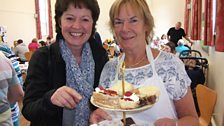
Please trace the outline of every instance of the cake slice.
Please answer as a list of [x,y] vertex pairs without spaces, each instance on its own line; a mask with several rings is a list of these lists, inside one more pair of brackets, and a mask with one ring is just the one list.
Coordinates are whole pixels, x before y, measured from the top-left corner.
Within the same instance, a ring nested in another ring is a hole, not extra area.
[[[122,87],[122,81],[120,80],[118,80],[116,84],[113,85],[108,89],[116,91],[119,95],[122,95],[122,90],[123,92]],[[134,90],[134,86],[126,81],[123,83],[125,84],[124,87],[124,92],[130,91]]]
[[94,90],[96,91],[92,93],[94,94],[92,95],[94,103],[98,104],[99,105],[104,107],[116,109],[116,108],[120,108],[119,101],[119,97],[116,91],[111,90],[107,89],[106,89],[101,86],[102,87],[98,87]]
[[140,104],[139,98],[136,94],[129,91],[128,91],[126,92],[125,92],[124,96],[119,101],[121,109],[132,109],[140,107],[139,106],[139,102]]

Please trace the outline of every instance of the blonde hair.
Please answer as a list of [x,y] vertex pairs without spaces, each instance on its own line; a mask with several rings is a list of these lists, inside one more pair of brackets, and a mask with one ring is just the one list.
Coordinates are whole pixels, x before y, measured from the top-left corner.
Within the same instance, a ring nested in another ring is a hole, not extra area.
[[114,32],[114,21],[115,19],[118,15],[120,11],[122,5],[125,5],[129,3],[132,7],[134,11],[142,17],[146,26],[147,26],[146,39],[148,43],[149,38],[150,39],[152,39],[153,33],[154,24],[154,20],[150,10],[148,6],[148,5],[145,0],[115,0],[115,1],[112,5],[110,9],[109,15],[110,17],[109,25],[112,32],[113,34]]

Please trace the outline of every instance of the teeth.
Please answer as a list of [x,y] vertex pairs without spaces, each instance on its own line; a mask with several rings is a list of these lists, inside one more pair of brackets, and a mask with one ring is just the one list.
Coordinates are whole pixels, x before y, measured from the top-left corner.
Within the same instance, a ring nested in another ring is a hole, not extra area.
[[122,39],[127,40],[132,39],[134,37],[123,36]]
[[132,39],[130,37],[128,38],[124,38],[122,39],[127,40]]
[[81,36],[83,34],[81,33],[71,33],[73,36],[78,37],[76,36]]

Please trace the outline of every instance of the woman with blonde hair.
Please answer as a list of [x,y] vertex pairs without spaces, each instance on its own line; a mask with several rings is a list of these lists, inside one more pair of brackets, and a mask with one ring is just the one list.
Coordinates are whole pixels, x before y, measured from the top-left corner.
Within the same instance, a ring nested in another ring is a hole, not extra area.
[[[160,89],[160,95],[158,101],[150,108],[144,111],[127,113],[126,117],[130,117],[139,125],[148,125],[152,124],[156,126],[198,126],[198,117],[195,109],[192,95],[190,87],[191,81],[186,72],[182,61],[172,54],[162,51],[151,49],[147,43],[150,39],[151,34],[153,33],[154,21],[148,6],[145,0],[115,0],[110,10],[110,26],[124,52],[121,56],[110,61],[105,65],[100,78],[100,85],[106,87],[110,87],[117,83],[117,81],[122,79],[122,73],[118,70],[124,62],[126,67],[124,76],[125,80],[136,88],[146,86],[154,86]],[[98,122],[104,120],[107,114],[111,116],[113,121],[119,121],[122,117],[122,112],[105,111],[98,109],[92,114],[91,119],[92,122]]]

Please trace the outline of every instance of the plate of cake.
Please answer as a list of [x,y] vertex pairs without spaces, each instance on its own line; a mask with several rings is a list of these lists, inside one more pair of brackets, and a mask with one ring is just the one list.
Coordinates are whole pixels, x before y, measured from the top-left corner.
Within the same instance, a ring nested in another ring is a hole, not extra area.
[[134,89],[133,85],[126,82],[125,81],[124,91],[125,91],[123,95],[122,84],[120,83],[118,83],[109,88],[105,88],[101,86],[96,88],[91,97],[91,100],[90,100],[93,105],[99,108],[106,110],[114,111],[127,112],[132,112],[143,111],[150,108],[158,101],[160,93],[159,88],[154,86],[146,86],[135,88]]

